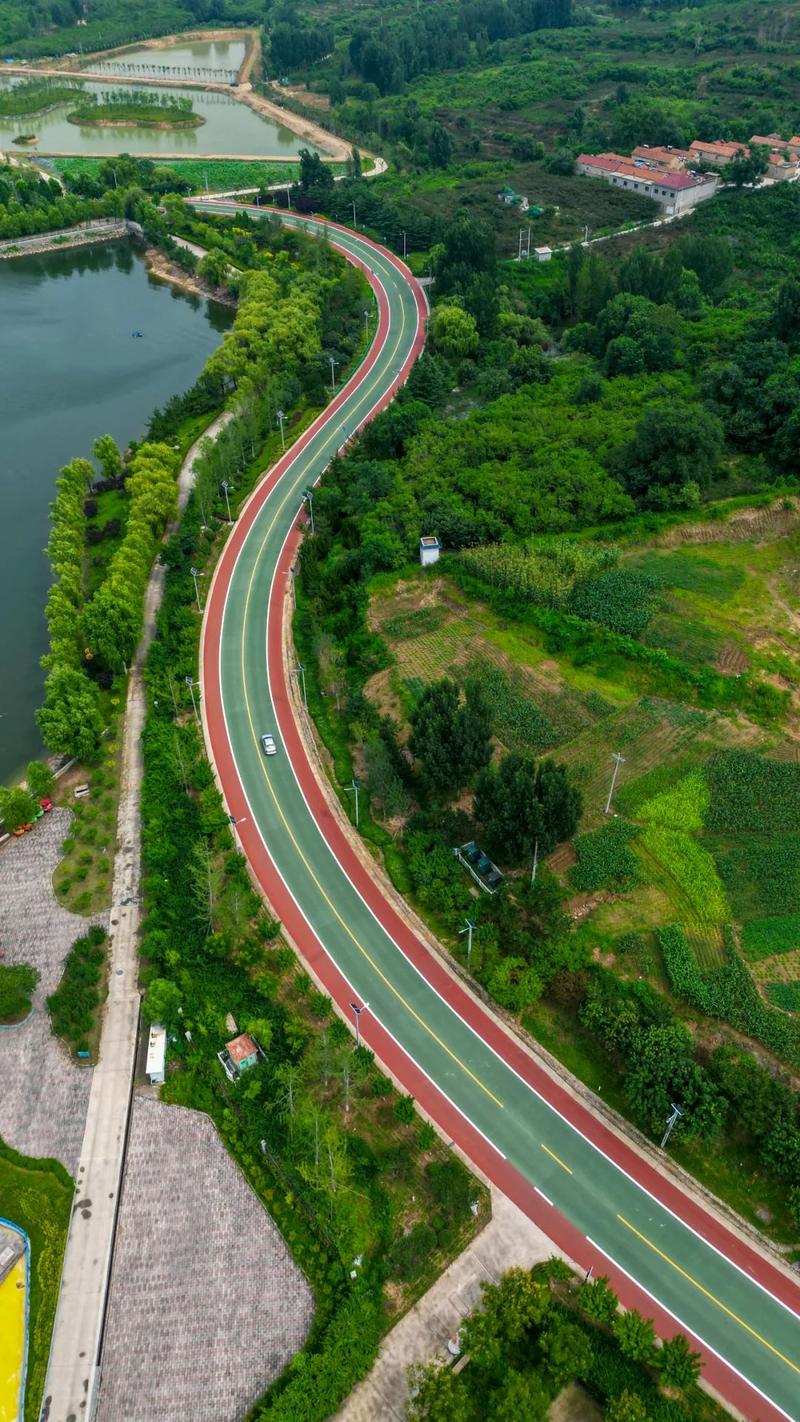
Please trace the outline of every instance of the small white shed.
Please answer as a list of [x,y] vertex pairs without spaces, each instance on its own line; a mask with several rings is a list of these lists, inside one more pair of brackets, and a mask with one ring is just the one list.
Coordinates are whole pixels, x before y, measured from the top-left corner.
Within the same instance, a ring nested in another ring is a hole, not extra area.
[[551,260],[553,254],[552,249],[548,246],[542,246],[534,248],[534,255],[537,262],[543,262]]
[[432,565],[438,561],[440,555],[441,547],[440,540],[434,536],[422,536],[420,539],[420,562],[423,567]]
[[151,1084],[161,1084],[165,1081],[166,1029],[161,1024],[153,1023],[150,1027],[147,1050],[146,1067],[146,1073]]

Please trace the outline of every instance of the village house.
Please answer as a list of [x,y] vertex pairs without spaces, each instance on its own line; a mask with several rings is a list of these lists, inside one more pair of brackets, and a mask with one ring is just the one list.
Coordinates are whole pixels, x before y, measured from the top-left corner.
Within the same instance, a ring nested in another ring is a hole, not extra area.
[[576,161],[577,170],[589,176],[604,178],[608,183],[651,198],[664,208],[668,216],[684,211],[713,196],[718,182],[716,176],[660,169],[641,159],[636,160],[612,153],[596,155],[581,154]]

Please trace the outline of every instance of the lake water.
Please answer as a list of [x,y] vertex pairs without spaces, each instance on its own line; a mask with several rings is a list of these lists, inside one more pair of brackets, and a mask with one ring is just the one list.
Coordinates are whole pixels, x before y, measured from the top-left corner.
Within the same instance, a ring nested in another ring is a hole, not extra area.
[[[6,781],[42,749],[33,713],[42,700],[43,673],[39,663],[47,642],[43,611],[51,578],[44,552],[49,532],[48,512],[59,468],[75,456],[90,456],[94,437],[109,431],[122,447],[144,433],[151,411],[191,385],[232,319],[232,311],[149,279],[143,260],[124,242],[0,262],[0,575],[0,782]],[[132,339],[132,330],[141,330],[143,339]]]
[[[195,112],[206,121],[201,127],[183,130],[153,129],[131,127],[119,128],[80,127],[68,121],[67,116],[75,107],[74,102],[67,102],[41,114],[12,117],[0,116],[0,150],[50,154],[69,153],[106,156],[122,152],[184,158],[211,156],[295,157],[302,148],[312,146],[288,128],[272,122],[226,94],[168,86],[119,85],[99,83],[86,83],[86,90],[98,93],[117,91],[191,97]],[[36,145],[15,151],[12,138],[24,133],[35,133],[39,140]]]
[[199,68],[227,76],[232,71],[238,72],[244,60],[246,50],[245,41],[216,41],[186,41],[157,51],[151,48],[127,51],[101,61],[86,61],[84,67],[94,72],[124,74],[130,71],[124,66],[141,65],[158,77],[158,66],[168,66],[172,68]]

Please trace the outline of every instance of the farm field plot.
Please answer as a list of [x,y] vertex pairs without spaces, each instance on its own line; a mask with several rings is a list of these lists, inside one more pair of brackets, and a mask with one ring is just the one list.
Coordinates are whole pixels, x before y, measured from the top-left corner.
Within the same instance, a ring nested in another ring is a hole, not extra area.
[[[635,828],[623,854],[631,871],[594,882],[591,871],[572,870],[573,851],[560,850],[550,863],[577,893],[572,910],[611,945],[624,934],[643,934],[655,944],[654,931],[670,923],[682,924],[701,971],[710,972],[726,963],[728,925],[734,925],[739,947],[768,1001],[787,1012],[800,1011],[795,985],[800,979],[800,856],[794,708],[788,707],[785,728],[760,726],[734,708],[727,713],[664,697],[638,694],[622,660],[553,652],[534,621],[506,618],[438,573],[418,573],[374,594],[369,608],[369,626],[381,635],[393,662],[367,682],[366,695],[407,734],[410,714],[424,686],[446,674],[462,685],[477,679],[491,706],[497,755],[507,750],[553,757],[568,768],[584,800],[579,832],[602,831],[614,754],[623,756],[612,808]],[[653,644],[652,628],[669,624],[674,634],[671,652],[691,664],[713,648],[718,670],[764,669],[781,653],[788,664],[800,646],[789,603],[798,553],[798,533],[782,519],[763,527],[743,519],[740,528],[762,533],[754,542],[732,527],[728,538],[706,525],[669,533],[670,544],[622,548],[617,571],[601,572],[613,603],[620,578],[644,577],[659,611],[639,639]],[[603,609],[602,595],[584,582],[579,594],[588,617],[617,616]],[[659,952],[650,953],[657,977]]]

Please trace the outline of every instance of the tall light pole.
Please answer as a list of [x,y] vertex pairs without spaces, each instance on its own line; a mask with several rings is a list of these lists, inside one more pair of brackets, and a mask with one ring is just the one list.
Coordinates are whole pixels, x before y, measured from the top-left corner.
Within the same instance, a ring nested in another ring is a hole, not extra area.
[[353,219],[353,223],[354,227],[357,227],[356,204],[354,198],[352,201]]
[[331,373],[331,387],[332,395],[335,395],[336,391],[335,372],[335,368],[339,363],[333,356],[329,356],[329,361]]
[[309,512],[311,531],[313,535],[315,532],[313,505],[313,493],[311,489],[306,489],[303,493],[303,498],[307,501]]
[[224,492],[228,518],[228,522],[231,523],[232,519],[229,498],[229,489],[233,487],[228,480],[223,480],[221,483],[221,487]]
[[611,755],[614,762],[614,767],[608,796],[604,812],[605,816],[609,814],[618,773],[621,764],[626,760],[620,753],[616,752]]
[[360,1005],[352,1001],[350,1005],[353,1011],[355,1019],[356,1037],[356,1048],[361,1047],[360,1022],[361,1014],[368,1009],[369,1004],[367,1003]]
[[473,933],[476,926],[471,920],[467,918],[465,928],[459,931],[459,937],[466,933],[467,935],[467,965],[469,966],[471,955],[473,939]]
[[282,446],[282,452],[285,452],[284,424],[286,417],[283,410],[278,410],[276,414],[276,419],[279,426]]
[[359,784],[355,777],[353,777],[350,787],[345,787],[348,792],[352,789],[355,799],[355,826],[357,830],[359,827]]
[[407,233],[404,229],[402,234],[403,238],[403,257],[405,261],[407,254]]
[[194,688],[202,686],[199,681],[194,681],[191,675],[187,675],[185,678],[185,682],[190,692],[193,710],[195,717],[199,723],[199,718],[194,693]]
[[671,1103],[672,1113],[668,1119],[665,1131],[661,1141],[661,1149],[664,1149],[673,1129],[677,1122],[682,1117],[684,1113],[675,1103]]
[[303,704],[305,709],[308,710],[305,674],[305,668],[303,663],[298,663],[296,674],[300,679],[302,688]]
[[369,330],[370,316],[371,314],[369,310],[365,308],[363,312],[364,319],[365,325],[365,335],[368,342],[369,339]]
[[198,612],[202,612],[199,595],[198,578],[204,576],[204,574],[194,566],[191,565],[190,572],[194,582],[196,601]]

